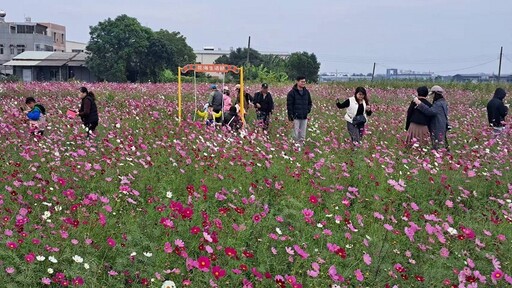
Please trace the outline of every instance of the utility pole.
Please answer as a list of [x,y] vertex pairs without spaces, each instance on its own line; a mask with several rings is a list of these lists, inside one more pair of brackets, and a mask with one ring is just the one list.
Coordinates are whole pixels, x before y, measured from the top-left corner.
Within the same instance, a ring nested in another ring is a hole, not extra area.
[[247,62],[246,60],[248,67],[250,64],[250,42],[251,38],[249,35],[248,42],[247,57]]
[[373,82],[375,73],[376,64],[374,61],[372,75],[371,82]]
[[498,77],[497,81],[498,83],[500,82],[501,74],[502,57],[503,51],[503,46],[501,46],[500,53],[499,64]]

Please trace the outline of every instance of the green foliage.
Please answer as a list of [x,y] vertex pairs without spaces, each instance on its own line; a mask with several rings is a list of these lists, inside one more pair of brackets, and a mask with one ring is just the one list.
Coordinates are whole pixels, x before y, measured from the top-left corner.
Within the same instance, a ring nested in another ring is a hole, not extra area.
[[[217,64],[227,64],[239,66],[244,66],[248,64],[247,61],[248,48],[238,48],[232,51],[228,56],[224,55],[218,58],[215,62]],[[250,65],[258,66],[263,63],[263,59],[261,54],[255,49],[249,48],[249,61]]]
[[315,83],[318,81],[318,77],[320,66],[320,64],[317,60],[316,55],[313,53],[310,54],[306,52],[296,52],[291,54],[287,61],[287,72],[288,76],[292,81],[296,77],[300,75],[305,76],[307,80]]
[[6,76],[0,77],[0,83],[9,83],[20,82],[21,80],[18,76],[14,75],[8,75]]
[[122,14],[113,20],[109,18],[91,27],[90,32],[91,39],[86,49],[91,52],[87,59],[87,65],[100,79],[112,82],[145,82],[149,81],[154,82],[159,81],[161,72],[165,69],[176,70],[178,66],[195,62],[195,55],[192,49],[186,42],[186,38],[178,32],[171,32],[164,30],[153,32],[150,28],[142,26],[137,19]]

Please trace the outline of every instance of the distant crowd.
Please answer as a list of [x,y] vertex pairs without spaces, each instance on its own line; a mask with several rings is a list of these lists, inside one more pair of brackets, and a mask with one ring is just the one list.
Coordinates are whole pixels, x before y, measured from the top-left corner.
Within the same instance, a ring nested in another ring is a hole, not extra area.
[[[417,87],[417,95],[413,96],[407,111],[405,129],[407,133],[406,144],[411,147],[415,146],[450,149],[446,133],[452,128],[449,121],[449,110],[445,91],[442,87],[435,85],[429,89],[425,86]],[[274,110],[274,102],[267,83],[263,83],[260,90],[253,95],[245,93],[241,104],[240,85],[235,85],[235,93],[236,97],[232,100],[228,86],[222,87],[222,93],[216,85],[211,85],[208,100],[202,111],[196,111],[205,117],[206,125],[225,126],[234,131],[240,130],[243,126],[246,111],[253,106],[256,112],[256,124],[258,131],[266,135],[270,126],[272,114]],[[306,87],[306,77],[298,76],[295,84],[287,94],[286,104],[288,120],[293,124],[293,141],[300,150],[306,139],[308,116],[311,112],[313,105],[311,94]],[[344,119],[346,123],[347,130],[353,143],[359,144],[365,134],[365,125],[373,112],[365,87],[356,87],[354,95],[342,101],[336,99],[335,105],[340,109],[345,109]],[[80,87],[79,92],[80,108],[76,110],[70,109],[67,114],[72,116],[79,116],[86,130],[86,137],[94,136],[99,119],[95,95],[85,87]],[[503,101],[507,94],[503,88],[497,88],[492,98],[487,105],[487,116],[489,125],[492,129],[494,137],[500,137],[505,127],[505,121],[509,108]],[[26,116],[30,124],[30,132],[40,137],[44,135],[46,124],[46,108],[32,97],[27,97],[25,103],[29,109]]]

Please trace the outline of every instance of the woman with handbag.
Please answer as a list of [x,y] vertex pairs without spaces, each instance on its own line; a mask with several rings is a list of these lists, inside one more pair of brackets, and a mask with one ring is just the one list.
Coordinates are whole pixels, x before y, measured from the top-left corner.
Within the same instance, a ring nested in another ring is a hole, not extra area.
[[351,139],[353,143],[360,143],[364,131],[364,127],[367,120],[366,116],[370,116],[372,112],[369,102],[366,90],[362,87],[357,87],[354,93],[354,96],[349,98],[342,103],[341,104],[337,98],[336,106],[340,109],[347,108],[344,118],[347,122],[347,129],[350,135]]
[[444,89],[436,85],[431,88],[430,93],[433,97],[433,102],[431,107],[429,107],[416,97],[413,101],[415,102],[417,108],[425,114],[431,117],[429,128],[431,132],[432,143],[433,149],[437,150],[441,145],[445,147],[448,151],[447,131],[451,129],[448,120],[448,106],[446,101],[444,97]]

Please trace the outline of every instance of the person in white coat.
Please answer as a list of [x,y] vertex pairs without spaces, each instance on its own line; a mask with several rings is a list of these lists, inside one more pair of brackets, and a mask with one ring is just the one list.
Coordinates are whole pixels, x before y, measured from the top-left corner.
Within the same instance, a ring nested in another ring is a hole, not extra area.
[[365,123],[367,122],[367,116],[370,116],[372,113],[371,107],[369,104],[367,93],[364,87],[357,87],[355,91],[353,96],[340,103],[338,98],[336,104],[339,109],[347,108],[346,113],[344,117],[347,123],[347,129],[353,143],[360,143],[364,132]]

